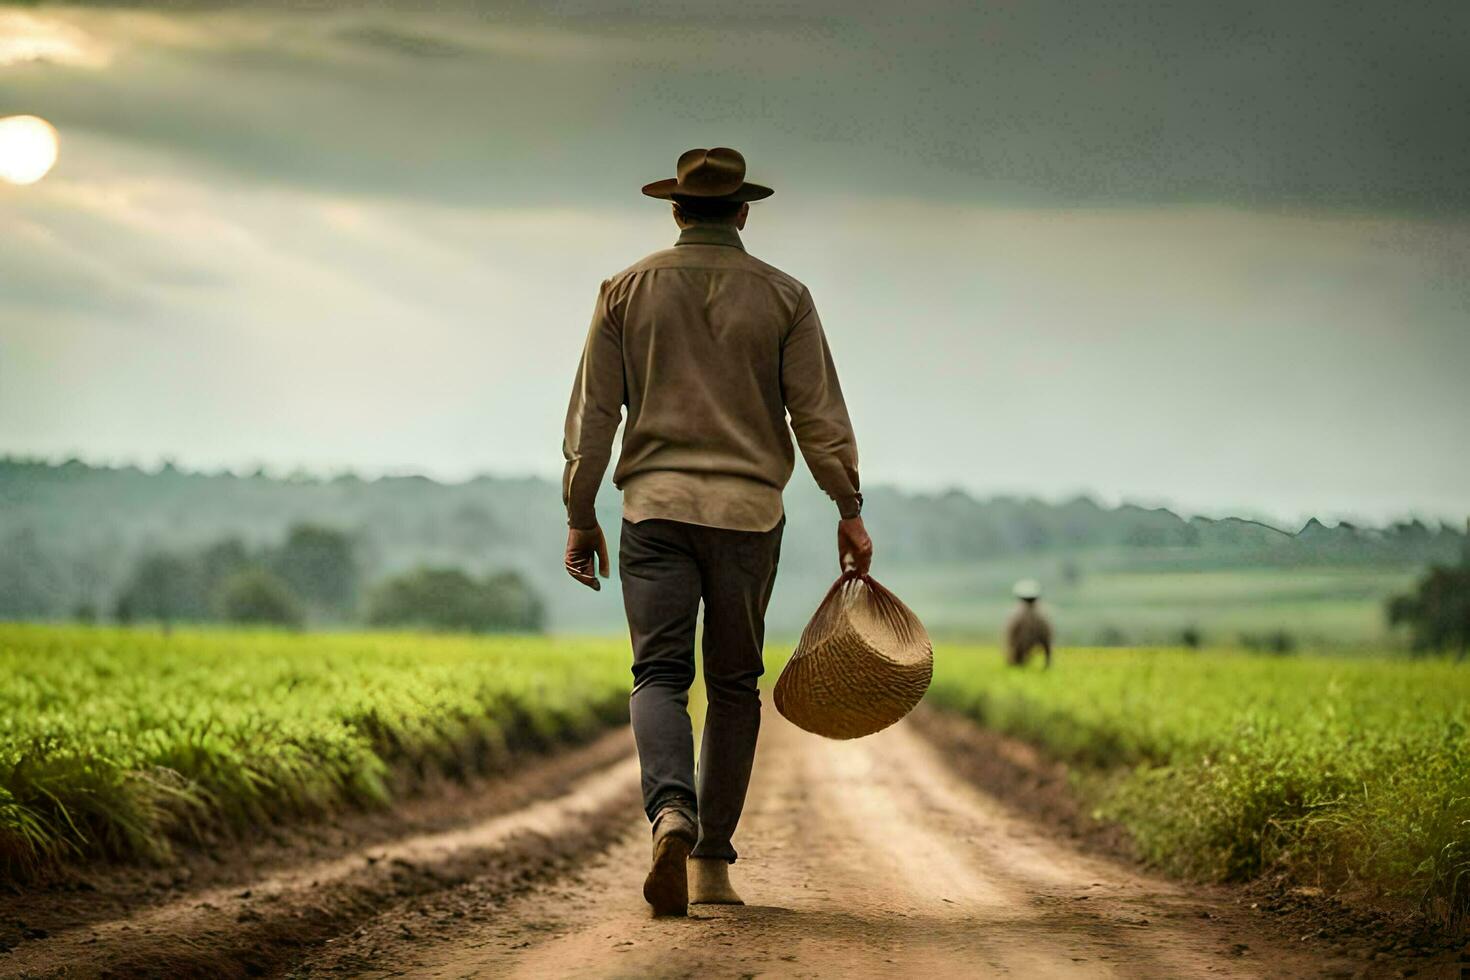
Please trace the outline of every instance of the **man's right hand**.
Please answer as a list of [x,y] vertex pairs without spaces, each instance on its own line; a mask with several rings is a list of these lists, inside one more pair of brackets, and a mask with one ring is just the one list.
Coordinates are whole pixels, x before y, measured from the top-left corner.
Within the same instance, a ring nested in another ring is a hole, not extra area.
[[599,526],[586,529],[570,529],[565,555],[565,568],[571,577],[595,591],[600,591],[601,586],[595,574],[600,567],[601,577],[609,577],[610,563],[606,541]]
[[873,550],[873,544],[860,516],[839,521],[837,534],[839,560],[840,566],[844,572],[850,569],[861,575],[867,575],[870,569]]

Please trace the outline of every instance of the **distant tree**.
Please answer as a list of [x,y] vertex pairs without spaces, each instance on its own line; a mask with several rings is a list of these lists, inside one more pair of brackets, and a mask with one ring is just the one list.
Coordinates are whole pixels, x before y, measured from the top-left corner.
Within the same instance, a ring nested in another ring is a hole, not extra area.
[[198,564],[202,587],[209,596],[217,595],[220,588],[227,580],[257,563],[239,538],[232,537],[223,539],[204,548],[198,555]]
[[445,523],[443,530],[448,539],[447,543],[456,548],[462,553],[481,553],[496,546],[504,538],[504,531],[489,510],[477,503],[467,501],[456,508]]
[[301,604],[292,594],[287,584],[274,574],[257,567],[236,572],[222,582],[216,597],[216,606],[221,617],[229,622],[256,625],[276,625],[299,628],[304,624],[305,616]]
[[1391,599],[1388,605],[1388,619],[1392,626],[1408,626],[1411,634],[1411,648],[1417,653],[1455,651],[1458,659],[1464,659],[1470,649],[1470,562],[1458,568],[1433,567],[1418,584],[1414,592]]
[[544,625],[544,610],[540,599],[518,574],[506,571],[479,582],[458,568],[422,568],[390,580],[375,590],[369,600],[367,618],[372,625],[412,626],[437,630],[479,632],[539,631]]
[[55,605],[56,597],[64,591],[59,571],[43,549],[37,533],[31,527],[20,527],[0,541],[0,619],[19,619],[43,617],[55,614],[66,607]]
[[1125,545],[1132,547],[1159,547],[1168,544],[1168,536],[1165,529],[1145,524],[1135,524],[1126,531],[1123,541]]
[[298,524],[291,528],[285,542],[272,558],[271,567],[290,587],[295,593],[307,601],[331,610],[342,611],[350,609],[356,597],[359,572],[353,542],[350,536],[338,530],[312,524]]
[[96,606],[93,603],[84,601],[80,603],[73,609],[72,618],[75,622],[85,625],[91,625],[95,623],[98,617]]
[[1070,588],[1076,588],[1081,582],[1083,575],[1081,568],[1076,561],[1069,559],[1063,562],[1060,569],[1060,575],[1065,585]]
[[1028,514],[1017,521],[1015,531],[1020,549],[1024,551],[1038,551],[1045,550],[1052,542],[1051,530],[1039,520]]
[[118,600],[118,618],[152,620],[167,623],[180,620],[195,621],[209,618],[209,609],[200,579],[190,562],[176,555],[165,553],[153,553],[143,557],[136,565]]
[[1423,522],[1416,518],[1406,522],[1399,522],[1392,525],[1390,532],[1398,544],[1410,546],[1422,546],[1432,538],[1433,534]]
[[1282,656],[1290,655],[1297,652],[1298,644],[1296,637],[1290,632],[1284,629],[1275,629],[1260,633],[1242,633],[1239,640],[1245,648],[1254,652],[1267,653]]
[[521,575],[513,571],[503,571],[486,577],[483,587],[499,621],[507,624],[509,630],[524,632],[541,632],[545,626],[545,607],[541,598]]
[[1189,649],[1199,649],[1202,645],[1202,637],[1201,633],[1197,627],[1192,625],[1184,628],[1179,635],[1179,641],[1182,646]]

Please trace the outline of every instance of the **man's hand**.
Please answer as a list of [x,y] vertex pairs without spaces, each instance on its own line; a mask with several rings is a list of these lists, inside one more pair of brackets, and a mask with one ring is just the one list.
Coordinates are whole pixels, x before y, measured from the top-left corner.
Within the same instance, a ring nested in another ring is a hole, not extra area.
[[594,560],[599,564],[601,577],[608,578],[611,567],[605,538],[599,526],[588,529],[569,529],[565,558],[565,567],[571,577],[595,591],[600,591],[601,586],[594,572]]
[[869,573],[873,551],[873,544],[860,516],[839,521],[837,533],[839,562],[843,572],[852,569],[862,576]]

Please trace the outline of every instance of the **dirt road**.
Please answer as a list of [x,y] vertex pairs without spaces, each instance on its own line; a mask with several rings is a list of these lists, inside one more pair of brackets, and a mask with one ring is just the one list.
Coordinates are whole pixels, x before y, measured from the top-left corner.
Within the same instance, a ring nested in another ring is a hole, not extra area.
[[[735,908],[694,907],[689,919],[653,920],[638,891],[649,851],[647,833],[639,818],[622,842],[581,870],[511,899],[476,921],[464,914],[464,895],[448,892],[398,907],[305,963],[300,973],[346,972],[367,976],[473,977],[715,977],[1010,976],[1029,977],[1362,976],[1364,962],[1339,956],[1316,940],[1289,938],[1221,891],[1204,891],[1152,878],[1109,860],[1084,854],[1035,829],[965,782],[906,723],[860,742],[836,743],[808,736],[771,714],[763,732],[757,775],[737,844],[742,854],[733,877],[749,905]],[[426,933],[421,924],[453,918],[465,925]]]
[[205,976],[218,980],[281,975],[300,963],[306,952],[365,923],[382,923],[416,901],[452,894],[480,909],[552,879],[626,835],[629,815],[637,812],[637,766],[630,732],[623,728],[584,746],[519,761],[514,773],[462,783],[449,781],[390,810],[336,815],[330,820],[270,829],[252,840],[220,840],[214,847],[182,851],[179,863],[155,867],[95,865],[77,868],[45,888],[0,890],[0,978],[179,978]]

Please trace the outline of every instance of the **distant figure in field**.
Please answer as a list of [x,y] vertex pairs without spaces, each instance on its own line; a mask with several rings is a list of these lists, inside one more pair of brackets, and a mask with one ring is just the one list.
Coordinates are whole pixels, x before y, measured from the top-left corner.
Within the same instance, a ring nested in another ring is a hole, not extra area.
[[1033,580],[1022,580],[1015,585],[1014,593],[1021,603],[1007,622],[1005,636],[1008,663],[1013,666],[1025,666],[1033,650],[1038,646],[1042,648],[1045,659],[1045,667],[1050,667],[1052,659],[1052,629],[1048,620],[1037,608],[1037,602],[1040,597],[1040,585]]

